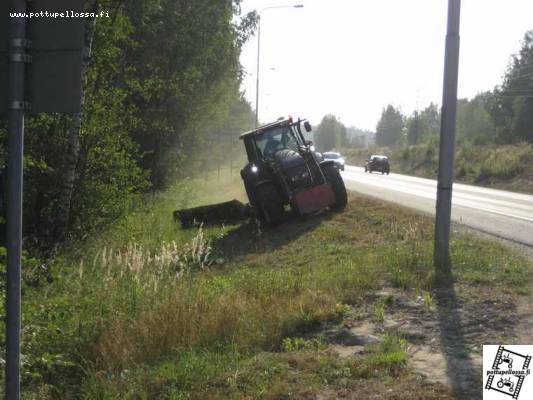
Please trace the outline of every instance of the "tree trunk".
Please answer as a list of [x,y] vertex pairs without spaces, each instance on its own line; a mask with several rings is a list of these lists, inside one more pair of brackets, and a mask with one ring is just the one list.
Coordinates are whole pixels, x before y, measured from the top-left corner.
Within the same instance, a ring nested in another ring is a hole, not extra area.
[[[94,33],[96,18],[92,18],[87,20],[85,27],[80,76],[81,83],[80,102],[80,112],[73,115],[71,125],[68,132],[68,145],[62,172],[61,177],[61,185],[58,197],[58,208],[55,221],[55,225],[56,239],[61,240],[65,239],[70,220],[71,204],[76,178],[76,173],[79,156],[80,144],[80,133],[83,117],[83,107],[85,99],[85,95],[87,79],[87,72],[91,58],[91,51]],[[94,2],[93,9],[95,12],[97,5],[97,1]]]

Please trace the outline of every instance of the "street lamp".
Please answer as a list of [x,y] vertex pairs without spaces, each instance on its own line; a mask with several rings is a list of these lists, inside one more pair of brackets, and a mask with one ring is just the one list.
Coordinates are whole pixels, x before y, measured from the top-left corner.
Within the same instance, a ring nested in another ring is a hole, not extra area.
[[270,9],[289,8],[301,8],[305,7],[301,4],[295,4],[297,5],[274,6],[268,7],[261,9],[258,13],[258,30],[257,61],[256,86],[256,93],[255,116],[255,127],[257,128],[259,125],[259,82],[260,60],[260,48],[261,18],[261,14],[265,11]]

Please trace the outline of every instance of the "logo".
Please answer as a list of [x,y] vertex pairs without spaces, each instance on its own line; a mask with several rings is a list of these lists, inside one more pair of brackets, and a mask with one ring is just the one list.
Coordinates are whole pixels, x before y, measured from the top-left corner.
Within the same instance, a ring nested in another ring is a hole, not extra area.
[[495,399],[531,399],[533,395],[533,377],[530,377],[531,373],[530,364],[533,352],[533,346],[527,346],[523,345],[511,346],[483,345],[484,388],[483,397],[484,400]]

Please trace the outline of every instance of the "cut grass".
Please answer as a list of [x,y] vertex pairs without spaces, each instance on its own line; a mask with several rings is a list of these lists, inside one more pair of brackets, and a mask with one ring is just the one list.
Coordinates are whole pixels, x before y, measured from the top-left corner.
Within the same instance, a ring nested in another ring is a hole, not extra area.
[[[357,310],[375,290],[383,286],[395,286],[404,290],[432,291],[434,279],[431,257],[432,232],[430,219],[402,208],[354,195],[344,213],[328,213],[292,221],[259,234],[254,224],[203,229],[205,245],[212,249],[205,266],[176,276],[176,260],[163,255],[163,242],[176,244],[175,254],[181,260],[198,230],[182,231],[172,220],[172,211],[178,207],[215,202],[243,195],[239,178],[196,183],[203,185],[205,193],[193,197],[181,186],[153,200],[154,206],[137,212],[104,233],[59,258],[57,262],[63,272],[47,290],[37,294],[25,304],[39,311],[25,314],[35,338],[28,343],[42,343],[41,347],[32,347],[29,354],[37,360],[44,351],[61,357],[74,365],[47,367],[46,373],[28,383],[38,392],[54,386],[55,398],[246,398],[265,397],[278,398],[291,393],[303,396],[317,393],[328,385],[356,378],[359,373],[304,339],[307,332],[328,321],[338,320]],[[532,264],[501,245],[458,234],[451,243],[455,278],[458,282],[517,292],[530,290]],[[374,369],[392,378],[400,373],[405,363],[402,340],[391,336],[379,347],[369,349],[370,355],[363,362],[371,382]],[[120,257],[134,243],[146,256]],[[114,256],[104,262],[101,257],[104,249]],[[385,304],[376,316],[384,320]],[[46,328],[52,320],[54,330]]]

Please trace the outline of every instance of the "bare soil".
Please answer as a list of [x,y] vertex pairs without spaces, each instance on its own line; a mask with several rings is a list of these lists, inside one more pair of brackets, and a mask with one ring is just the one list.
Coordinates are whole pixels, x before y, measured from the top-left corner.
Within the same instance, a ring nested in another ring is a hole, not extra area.
[[[364,357],[366,345],[381,341],[385,332],[393,333],[408,340],[408,369],[412,374],[394,383],[393,390],[386,391],[381,387],[375,387],[374,393],[369,389],[368,398],[439,398],[480,399],[482,390],[482,345],[501,343],[533,343],[533,303],[530,298],[521,297],[508,293],[498,293],[482,287],[457,285],[456,287],[434,290],[432,297],[422,296],[418,293],[391,288],[381,290],[368,300],[363,310],[347,317],[341,325],[331,326],[321,333],[325,337],[330,349],[344,359]],[[359,398],[366,391],[359,386],[355,393],[345,389],[336,391],[332,389],[319,395],[318,399],[337,398]],[[373,311],[376,304],[385,304],[385,318],[381,321],[376,321]],[[368,380],[363,386],[372,385],[372,380]],[[415,386],[405,385],[406,381]]]

